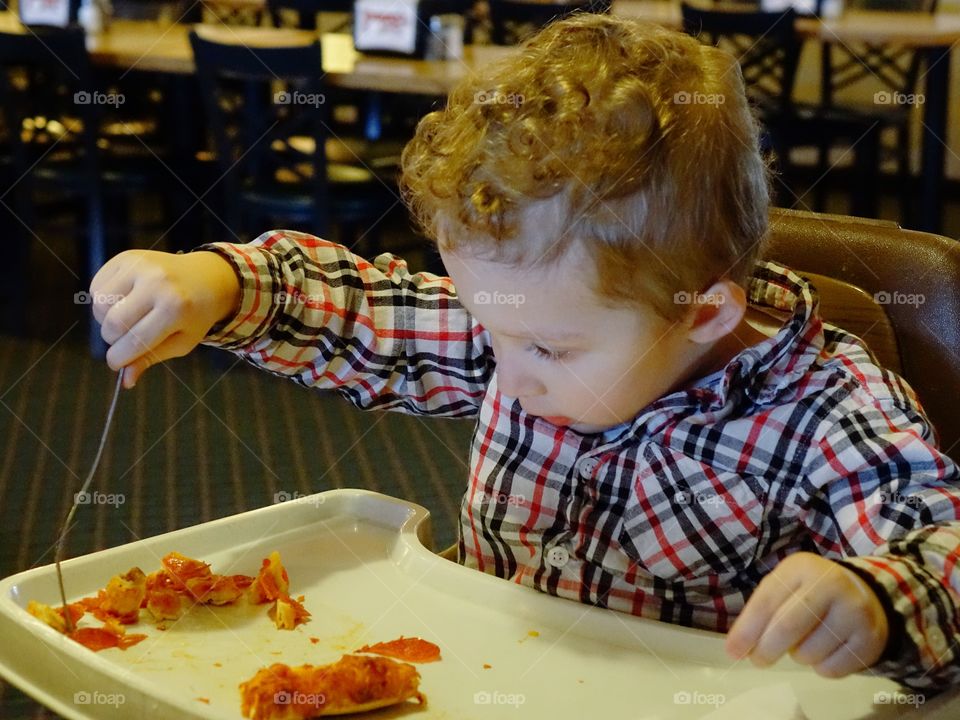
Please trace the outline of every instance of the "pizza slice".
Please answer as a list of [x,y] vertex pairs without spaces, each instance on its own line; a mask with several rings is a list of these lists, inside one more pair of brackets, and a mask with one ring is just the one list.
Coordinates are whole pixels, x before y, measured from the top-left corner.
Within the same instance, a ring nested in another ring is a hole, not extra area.
[[278,663],[261,669],[249,680],[240,685],[243,716],[252,720],[302,720],[324,715],[341,715],[365,712],[415,699],[421,704],[425,704],[426,698],[419,690],[420,675],[413,666],[383,657],[345,655],[338,662],[323,666],[304,665],[293,667]]

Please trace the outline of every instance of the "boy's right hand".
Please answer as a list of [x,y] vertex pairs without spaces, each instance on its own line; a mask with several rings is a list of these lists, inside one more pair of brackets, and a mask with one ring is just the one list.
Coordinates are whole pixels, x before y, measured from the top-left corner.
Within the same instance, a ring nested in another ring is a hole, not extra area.
[[148,367],[164,360],[185,355],[200,343],[214,325],[237,313],[240,300],[240,284],[228,261],[213,252],[197,252],[179,255],[149,250],[130,250],[113,257],[97,273],[91,282],[92,308],[95,319],[101,324],[101,336],[110,347],[106,356],[108,364],[114,371],[124,367],[124,387],[131,388]]

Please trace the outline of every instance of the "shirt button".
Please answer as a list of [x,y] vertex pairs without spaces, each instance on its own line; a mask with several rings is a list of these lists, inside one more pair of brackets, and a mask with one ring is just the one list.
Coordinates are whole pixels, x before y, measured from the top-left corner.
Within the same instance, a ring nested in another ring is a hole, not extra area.
[[581,462],[579,472],[582,477],[588,479],[592,478],[600,465],[600,460],[594,457],[590,457]]
[[569,560],[569,552],[564,548],[560,546],[553,546],[547,553],[546,559],[548,564],[556,568],[561,568],[565,566]]

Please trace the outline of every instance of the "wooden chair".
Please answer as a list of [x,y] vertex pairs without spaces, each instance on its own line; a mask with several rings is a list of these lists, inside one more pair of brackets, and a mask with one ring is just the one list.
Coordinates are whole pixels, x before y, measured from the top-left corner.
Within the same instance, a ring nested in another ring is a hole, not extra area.
[[[13,302],[4,306],[14,331],[25,316],[28,249],[38,239],[34,233],[40,218],[65,209],[78,212],[83,230],[78,235],[78,257],[82,258],[75,289],[64,289],[71,294],[89,286],[89,280],[114,251],[124,246],[128,229],[127,203],[133,193],[164,188],[163,178],[170,175],[128,132],[106,132],[115,107],[124,105],[99,84],[89,60],[82,29],[35,28],[29,33],[0,33],[0,127],[6,128],[2,145],[4,173],[11,183],[0,189],[6,211],[14,219],[7,227],[13,259],[11,267]],[[90,322],[90,348],[96,356],[105,351],[96,323]]]
[[[307,45],[262,47],[241,42],[214,28],[204,28],[202,37],[197,30],[190,34],[208,127],[215,143],[226,223],[239,237],[250,237],[279,224],[325,237],[334,224],[342,230],[346,244],[375,236],[377,223],[398,200],[390,178],[377,176],[371,159],[366,165],[329,162],[328,152],[335,143],[329,132],[329,118],[319,39]],[[387,174],[394,167],[395,158],[386,158]]]
[[[910,155],[912,122],[917,101],[922,60],[921,53],[911,48],[895,45],[868,43],[826,43],[821,44],[821,105],[837,115],[848,113],[853,120],[878,124],[881,132],[891,129],[893,137],[892,145],[881,144],[879,162],[892,157],[898,182],[901,222],[910,224],[913,193],[911,160]],[[886,11],[894,23],[898,12],[935,13],[938,5],[937,0],[846,0],[846,10]],[[845,96],[853,87],[874,91],[869,94],[872,101],[857,101]],[[827,147],[818,148],[818,176],[827,170],[829,160]]]
[[765,131],[764,138],[765,149],[772,152],[794,197],[779,198],[780,204],[795,204],[807,193],[799,189],[796,169],[790,159],[793,148],[841,145],[852,148],[857,179],[851,190],[851,213],[872,218],[877,214],[877,178],[880,134],[876,122],[853,116],[850,112],[836,113],[820,106],[796,103],[793,96],[802,42],[795,29],[796,14],[791,10],[784,12],[765,12],[739,4],[725,4],[707,8],[683,3],[682,10],[684,28],[687,33],[727,50],[739,60],[747,91],[757,110]]
[[769,239],[764,255],[810,277],[820,294],[822,315],[828,321],[863,338],[883,365],[901,374],[915,390],[938,433],[942,450],[960,463],[960,416],[955,405],[960,389],[960,242],[941,236],[901,229],[893,223],[830,215],[775,209],[771,215]]

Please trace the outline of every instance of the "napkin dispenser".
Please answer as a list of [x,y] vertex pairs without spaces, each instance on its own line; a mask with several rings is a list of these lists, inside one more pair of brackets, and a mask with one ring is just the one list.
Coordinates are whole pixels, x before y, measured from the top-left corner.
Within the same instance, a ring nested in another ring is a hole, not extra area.
[[457,0],[355,0],[354,7],[353,39],[356,50],[364,53],[422,59],[426,56],[430,39],[430,21],[432,17],[444,14],[462,14],[466,9],[465,3]]
[[64,28],[77,23],[80,0],[18,0],[18,12],[21,23],[25,26],[44,26]]

